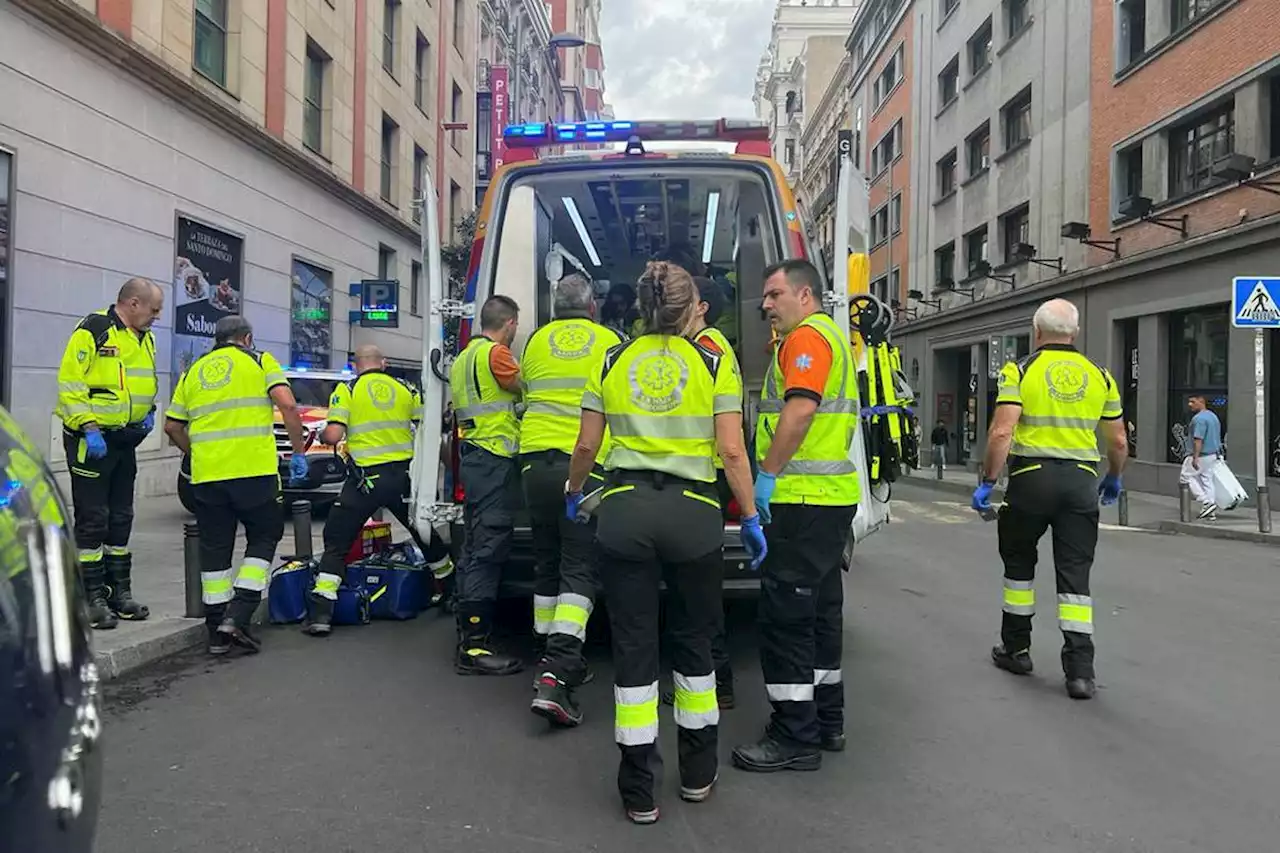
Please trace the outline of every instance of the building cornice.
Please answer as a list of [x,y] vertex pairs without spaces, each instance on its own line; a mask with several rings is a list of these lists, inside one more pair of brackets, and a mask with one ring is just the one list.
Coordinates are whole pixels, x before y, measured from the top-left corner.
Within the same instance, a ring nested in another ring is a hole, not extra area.
[[355,188],[302,153],[248,121],[233,109],[175,74],[159,60],[101,25],[95,16],[63,0],[12,0],[14,5],[166,97],[182,108],[244,143],[333,195],[357,211],[412,242],[420,239],[419,229]]

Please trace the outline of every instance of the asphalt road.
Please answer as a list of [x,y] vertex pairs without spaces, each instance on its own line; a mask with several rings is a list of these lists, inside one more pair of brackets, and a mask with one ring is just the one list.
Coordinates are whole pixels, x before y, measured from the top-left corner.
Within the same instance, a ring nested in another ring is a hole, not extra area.
[[[1036,676],[1019,679],[991,668],[987,657],[999,625],[1000,578],[993,527],[977,520],[953,496],[900,486],[896,523],[864,544],[847,579],[846,674],[850,751],[827,758],[821,773],[754,776],[728,766],[731,745],[757,735],[767,715],[748,610],[734,611],[730,636],[739,673],[739,707],[722,717],[720,786],[709,802],[693,806],[678,801],[670,709],[662,711],[667,762],[662,822],[650,828],[627,824],[617,799],[607,649],[592,648],[599,679],[582,691],[588,720],[578,731],[553,731],[527,711],[530,675],[496,680],[458,678],[450,668],[451,626],[431,613],[411,623],[377,623],[316,642],[289,628],[265,631],[266,651],[256,658],[211,662],[192,654],[109,686],[105,799],[97,849],[102,853],[457,851],[496,853],[551,851],[762,851],[836,850],[968,853],[1117,851],[1255,853],[1277,849],[1280,781],[1280,559],[1263,546],[1121,531],[1104,531],[1094,578],[1100,691],[1093,702],[1072,702],[1062,690],[1054,612],[1046,607],[1037,619]],[[1042,572],[1039,600],[1053,602],[1052,572]]]

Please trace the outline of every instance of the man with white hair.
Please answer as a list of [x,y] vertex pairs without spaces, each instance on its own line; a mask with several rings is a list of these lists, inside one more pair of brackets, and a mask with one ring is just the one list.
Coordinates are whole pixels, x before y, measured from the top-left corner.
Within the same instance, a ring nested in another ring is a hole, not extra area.
[[[1117,384],[1109,372],[1074,348],[1080,318],[1074,304],[1058,298],[1040,305],[1033,318],[1035,348],[1031,355],[1005,365],[1000,374],[995,413],[984,460],[984,478],[973,494],[972,507],[986,517],[992,512],[990,497],[997,477],[1008,462],[1009,470],[1005,501],[998,514],[999,549],[1004,566],[1004,603],[1000,645],[992,648],[993,665],[1016,675],[1032,673],[1030,652],[1031,618],[1035,608],[1034,576],[1039,540],[1052,527],[1060,628],[1064,637],[1062,660],[1068,694],[1074,699],[1088,699],[1095,695],[1092,602],[1088,585],[1098,537],[1099,503],[1112,504],[1121,494],[1121,473],[1127,459],[1127,438]],[[1109,469],[1099,484],[1097,427],[1104,426]]]

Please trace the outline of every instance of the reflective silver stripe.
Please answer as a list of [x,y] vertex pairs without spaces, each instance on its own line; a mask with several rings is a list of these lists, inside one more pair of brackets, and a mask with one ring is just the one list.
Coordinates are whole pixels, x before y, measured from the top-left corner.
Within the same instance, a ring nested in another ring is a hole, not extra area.
[[815,686],[832,686],[842,684],[842,670],[838,668],[832,670],[814,669],[814,682]]
[[330,407],[328,410],[327,419],[330,421],[348,421],[350,418],[350,412],[348,408],[344,407]]
[[551,633],[569,635],[580,641],[586,642],[586,624],[589,620],[594,608],[593,600],[583,595],[572,593],[562,593],[556,601],[557,607],[566,606],[581,609],[585,614],[584,622],[580,625],[574,621],[563,619],[555,619],[551,626]]
[[1085,595],[1058,593],[1058,600],[1059,604],[1075,605],[1093,607],[1092,596]]
[[808,702],[814,700],[814,684],[766,684],[766,691],[769,700],[773,702],[782,702],[786,701],[799,702]]
[[789,462],[782,470],[781,475],[826,475],[835,476],[856,473],[857,469],[855,464],[848,459],[836,461],[804,460]]
[[190,442],[194,444],[238,438],[259,437],[273,437],[273,428],[269,425],[227,429],[194,434],[190,436]]
[[279,371],[272,371],[265,374],[265,382],[269,387],[275,385],[283,383],[288,384],[287,378],[283,372]]
[[[716,687],[714,675],[688,676],[673,670],[673,679],[675,690],[673,715],[677,725],[683,729],[698,730],[717,725],[720,719],[719,707],[715,700],[715,691]],[[682,694],[710,694],[710,708],[700,711],[683,707]]]
[[566,404],[544,401],[532,401],[527,404],[526,415],[532,413],[544,415],[572,418],[576,419],[580,417],[581,408]]
[[713,413],[718,414],[742,411],[742,401],[740,395],[716,395],[713,399]]
[[1032,581],[1027,581],[1013,580],[1008,578],[1004,578],[1003,584],[1006,589],[1017,590],[1022,591],[1034,589]]
[[598,412],[604,412],[604,406],[602,398],[597,394],[591,391],[585,391],[582,398],[582,408]]
[[504,436],[492,436],[492,437],[476,439],[468,438],[464,438],[464,443],[470,444],[487,450],[491,450],[490,445],[496,445],[509,454],[513,454],[517,452],[518,448],[518,441],[514,439]]
[[554,615],[554,610],[558,600],[557,596],[534,595],[534,628],[535,634],[546,635],[550,633]]
[[[260,592],[266,588],[270,573],[270,566],[268,561],[258,558],[246,557],[241,560],[240,569],[235,576],[234,587],[252,592]],[[247,568],[254,571],[246,571]]]
[[715,435],[715,425],[713,417],[695,415],[645,415],[629,414],[611,414],[607,416],[609,428],[613,436],[648,437],[667,439],[713,439]]
[[353,436],[378,430],[385,430],[398,429],[409,430],[409,424],[407,420],[390,420],[388,421],[374,421],[356,424],[350,424],[348,428],[348,435]]
[[776,414],[781,412],[783,407],[783,402],[778,399],[763,399],[758,403],[757,411],[762,414]]
[[1026,616],[1030,617],[1035,615],[1035,605],[1017,605],[1006,603],[1002,604],[1002,611],[1011,615]]
[[338,589],[342,582],[342,578],[332,574],[322,572],[317,574],[315,583],[312,592],[330,601],[336,601]]
[[[818,404],[817,414],[855,414],[859,412],[860,408],[856,400],[840,399],[835,399]],[[757,409],[759,413],[768,414],[780,413],[785,405],[784,401],[775,399],[761,400]]]
[[271,401],[265,396],[233,398],[212,402],[193,407],[189,411],[190,417],[194,419],[219,411],[262,408],[271,408]]
[[210,572],[201,572],[202,596],[202,602],[207,605],[225,604],[233,599],[233,591],[231,583],[232,574],[230,570]]
[[63,413],[67,415],[86,414],[91,412],[92,410],[90,406],[86,404],[73,404],[64,406],[62,408]]
[[1059,626],[1061,631],[1092,635],[1094,632],[1094,627],[1092,623],[1088,622],[1082,622],[1071,620],[1065,620],[1059,619]]
[[1071,448],[1033,447],[1014,440],[1011,444],[1010,454],[1020,456],[1048,458],[1087,462],[1097,462],[1100,458],[1096,448]]
[[101,547],[93,549],[83,549],[78,551],[78,559],[80,563],[91,562],[98,562],[102,560],[104,555],[103,549]]
[[1020,397],[1020,386],[1016,385],[998,385],[998,396],[1007,396]]
[[489,414],[507,412],[514,413],[514,405],[512,401],[491,401],[491,402],[462,407],[457,410],[457,417],[461,419],[472,419]]
[[678,477],[705,482],[713,482],[715,477],[714,465],[710,456],[656,455],[642,453],[621,447],[615,444],[610,451],[609,464],[612,469],[619,469],[645,471],[658,471]]
[[547,378],[528,381],[525,386],[529,392],[536,392],[550,390],[584,390],[588,382],[584,379],[577,377],[563,377],[561,378]]
[[126,402],[122,403],[104,403],[91,399],[90,402],[91,409],[95,412],[106,413],[115,413],[126,412],[130,410],[130,404]]
[[1019,426],[1051,427],[1095,430],[1098,421],[1092,419],[1054,416],[1029,416],[1023,413],[1018,422]]
[[614,686],[615,713],[619,716],[622,708],[649,705],[653,710],[653,722],[643,725],[622,727],[615,722],[615,740],[618,744],[628,746],[648,745],[656,742],[658,735],[657,710],[658,681],[649,685],[633,687]]
[[58,387],[60,392],[73,393],[87,392],[88,386],[86,382],[73,381],[68,382],[59,382]]
[[400,452],[412,452],[413,446],[411,442],[387,444],[357,449],[348,446],[348,450],[354,459],[359,463],[387,453]]
[[127,377],[155,377],[155,372],[154,368],[126,368],[125,372]]

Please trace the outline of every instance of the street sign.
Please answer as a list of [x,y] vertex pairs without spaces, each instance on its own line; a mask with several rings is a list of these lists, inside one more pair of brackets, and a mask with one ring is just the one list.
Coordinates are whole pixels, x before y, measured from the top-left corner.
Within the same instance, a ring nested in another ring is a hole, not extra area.
[[852,155],[852,131],[848,130],[839,130],[837,136],[838,155],[841,160]]
[[399,280],[362,280],[359,284],[361,303],[359,325],[368,328],[398,328],[398,306]]
[[1280,328],[1280,278],[1254,277],[1235,277],[1233,282],[1232,317],[1234,326],[1240,328]]

